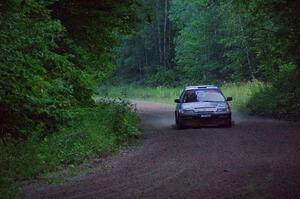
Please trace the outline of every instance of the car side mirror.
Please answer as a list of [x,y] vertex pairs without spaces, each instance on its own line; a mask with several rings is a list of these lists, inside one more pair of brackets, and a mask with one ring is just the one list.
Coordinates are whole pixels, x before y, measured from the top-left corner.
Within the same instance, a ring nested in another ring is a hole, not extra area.
[[232,101],[234,99],[232,97],[228,97],[227,96],[226,101]]
[[179,99],[175,99],[174,102],[176,103],[180,103],[180,100]]

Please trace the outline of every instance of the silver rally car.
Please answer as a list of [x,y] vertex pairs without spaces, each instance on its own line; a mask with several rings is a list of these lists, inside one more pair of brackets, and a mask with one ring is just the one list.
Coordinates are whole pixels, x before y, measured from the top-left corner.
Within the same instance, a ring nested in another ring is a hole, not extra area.
[[230,105],[229,106],[228,101],[232,101],[232,97],[228,97],[226,98],[218,87],[213,85],[201,85],[199,86],[189,86],[185,88],[181,95],[179,99],[175,99],[175,103],[177,103],[175,114],[176,128],[180,129],[187,126],[201,125],[208,126],[215,126],[232,127],[232,121]]

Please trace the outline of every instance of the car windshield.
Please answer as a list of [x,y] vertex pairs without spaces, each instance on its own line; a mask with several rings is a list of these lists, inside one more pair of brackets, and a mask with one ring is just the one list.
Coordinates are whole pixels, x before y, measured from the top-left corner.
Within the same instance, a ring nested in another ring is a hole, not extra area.
[[183,98],[183,102],[185,103],[196,102],[224,102],[225,100],[224,96],[219,92],[221,91],[215,90],[204,89],[201,89],[197,90],[189,90],[185,91]]

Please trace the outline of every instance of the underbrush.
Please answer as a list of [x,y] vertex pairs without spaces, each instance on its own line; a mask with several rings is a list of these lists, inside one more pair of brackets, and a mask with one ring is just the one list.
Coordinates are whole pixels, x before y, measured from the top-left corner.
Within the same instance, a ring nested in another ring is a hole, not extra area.
[[[245,112],[251,114],[287,120],[299,120],[300,116],[300,87],[296,79],[293,84],[286,84],[280,83],[280,85],[272,85],[258,81],[242,83],[227,83],[222,85],[221,88],[225,96],[232,96],[234,101],[230,102],[233,111]],[[99,88],[99,93],[103,96],[114,98],[118,97],[123,98],[158,102],[174,104],[174,99],[179,98],[183,88],[181,87],[174,88],[160,87],[146,87],[134,85],[127,85],[123,86],[103,86]],[[285,80],[280,82],[289,82]]]
[[248,113],[252,113],[252,114],[271,117],[279,119],[297,121],[300,117],[300,103],[299,99],[300,95],[299,88],[292,89],[286,88],[285,90],[279,89],[273,86],[267,85],[263,85],[256,89],[253,89],[252,93],[252,97],[249,99],[245,105],[245,109]]
[[[179,98],[183,88],[181,87],[174,88],[160,87],[146,87],[134,85],[127,85],[125,86],[103,86],[99,88],[100,95],[109,97],[114,98],[118,97],[122,98],[133,99],[141,100],[152,101],[167,103],[174,103],[174,99]],[[229,96],[233,97],[232,106],[234,111],[238,111],[243,110],[246,104],[252,96],[252,93],[262,86],[263,84],[259,82],[250,82],[246,83],[240,83],[242,84],[234,83],[230,83],[224,84],[221,88],[225,96]]]
[[134,99],[139,100],[154,101],[166,103],[173,103],[175,98],[177,98],[180,94],[182,90],[182,88],[178,88],[156,87],[147,87],[135,85],[124,85],[122,86],[101,86],[99,89],[99,94],[102,96],[113,98],[117,98]]
[[46,137],[42,137],[38,135],[34,135],[25,141],[23,140],[18,141],[6,138],[1,140],[0,147],[1,153],[0,166],[1,170],[0,175],[0,198],[7,198],[15,196],[18,183],[28,179],[32,179],[41,174],[55,170],[60,165],[67,165],[81,162],[85,158],[94,154],[98,153],[114,151],[131,137],[139,136],[138,119],[133,106],[126,102],[121,101],[115,102],[110,101],[101,103],[93,108],[82,108],[74,109],[69,112],[72,116],[73,120],[71,121],[69,126],[61,129],[57,132]]
[[233,101],[229,103],[231,103],[233,111],[238,111],[245,112],[249,109],[246,109],[247,104],[251,98],[252,98],[254,93],[261,87],[264,85],[263,83],[255,81],[256,82],[238,83],[230,83],[224,84],[221,88],[225,96],[229,96],[233,97]]

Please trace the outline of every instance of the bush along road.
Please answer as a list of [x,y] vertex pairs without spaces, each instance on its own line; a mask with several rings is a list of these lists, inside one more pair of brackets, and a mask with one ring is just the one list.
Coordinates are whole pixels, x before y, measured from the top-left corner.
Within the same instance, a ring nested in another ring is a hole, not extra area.
[[229,129],[219,128],[198,128],[179,130],[174,130],[174,105],[137,101],[137,107],[142,123],[144,135],[137,147],[129,151],[119,153],[100,162],[95,167],[101,168],[90,174],[83,174],[73,178],[61,185],[28,185],[23,187],[23,192],[20,198],[139,198],[279,198],[300,198],[300,145],[299,124],[255,117],[234,113],[235,126]]

